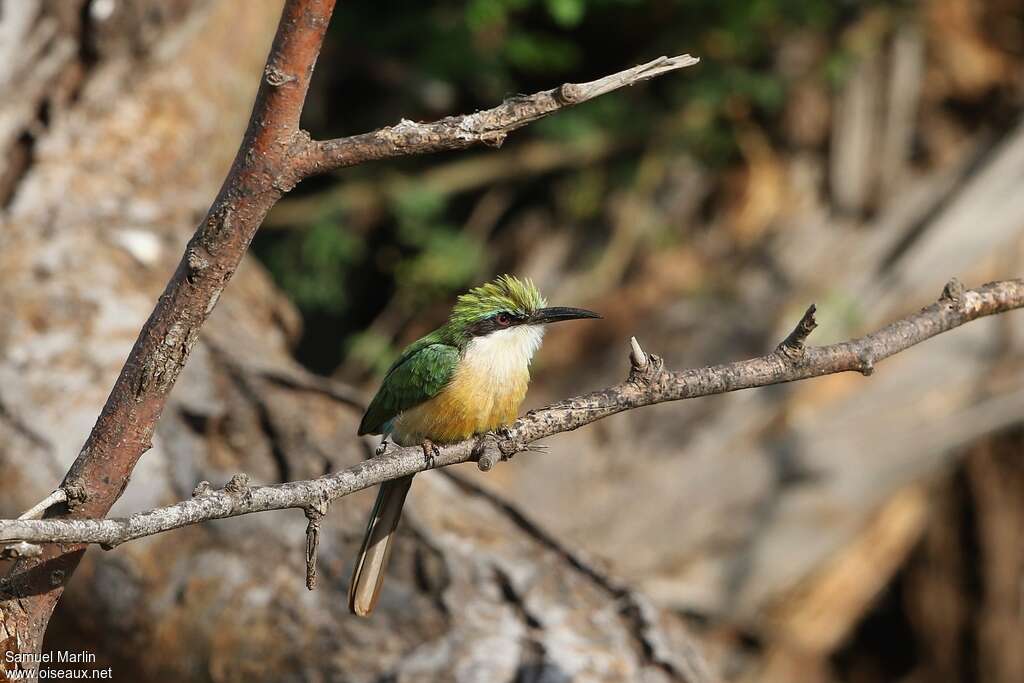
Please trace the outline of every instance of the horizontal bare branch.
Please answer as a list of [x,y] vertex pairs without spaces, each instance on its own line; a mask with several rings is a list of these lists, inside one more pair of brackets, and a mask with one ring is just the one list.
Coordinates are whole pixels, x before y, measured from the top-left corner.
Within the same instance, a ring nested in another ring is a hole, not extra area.
[[875,363],[937,335],[981,317],[1024,307],[1024,279],[993,282],[966,292],[957,281],[950,281],[938,302],[865,337],[825,346],[804,346],[804,341],[815,325],[813,308],[809,308],[792,334],[771,353],[758,358],[677,372],[665,370],[661,358],[645,353],[635,339],[631,340],[631,373],[625,382],[531,412],[496,433],[441,448],[428,464],[420,447],[389,448],[385,454],[347,469],[317,479],[266,486],[248,486],[246,475],[237,475],[222,489],[214,490],[203,481],[190,500],[119,519],[55,520],[0,520],[0,542],[65,543],[99,543],[109,547],[134,539],[210,520],[269,510],[300,508],[322,514],[330,501],[383,482],[430,469],[477,460],[482,470],[531,447],[535,440],[571,430],[623,411],[657,403],[711,395],[849,371],[871,375]]
[[367,133],[338,139],[311,142],[306,151],[297,162],[300,174],[306,176],[381,159],[465,148],[479,144],[499,147],[509,133],[543,117],[619,89],[698,63],[699,59],[686,54],[674,57],[660,57],[650,62],[585,83],[566,83],[556,88],[528,95],[521,95],[510,98],[497,107],[466,115],[448,117],[432,123],[421,123],[405,120],[395,125]]

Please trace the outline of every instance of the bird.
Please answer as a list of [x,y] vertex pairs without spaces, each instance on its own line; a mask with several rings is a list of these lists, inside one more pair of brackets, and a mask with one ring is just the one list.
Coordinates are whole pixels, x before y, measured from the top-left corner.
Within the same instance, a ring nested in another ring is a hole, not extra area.
[[[386,449],[387,439],[400,446],[421,445],[428,460],[439,444],[455,443],[494,430],[515,421],[530,380],[529,364],[542,342],[546,326],[554,322],[602,317],[595,312],[580,308],[550,307],[531,279],[506,274],[459,295],[445,324],[406,347],[385,375],[358,428],[358,435],[382,435],[381,449]],[[392,543],[412,480],[410,476],[381,483],[355,565],[349,589],[349,610],[357,616],[368,616],[377,604]]]

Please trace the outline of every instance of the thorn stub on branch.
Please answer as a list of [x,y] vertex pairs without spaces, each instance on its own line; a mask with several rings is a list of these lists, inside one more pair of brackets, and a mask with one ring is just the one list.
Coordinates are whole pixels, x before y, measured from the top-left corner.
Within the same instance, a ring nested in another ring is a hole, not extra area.
[[816,311],[816,304],[811,304],[805,312],[801,319],[791,333],[777,346],[776,351],[790,360],[797,360],[803,355],[806,340],[817,326],[815,315]]
[[956,277],[952,277],[944,287],[939,301],[947,301],[956,304],[960,303],[964,293],[964,286]]
[[664,361],[658,355],[645,353],[635,336],[630,338],[631,353],[630,358],[631,367],[629,375],[628,382],[641,389],[650,385],[654,379],[664,369]]
[[211,485],[209,481],[203,480],[198,483],[194,488],[191,495],[194,498],[210,494],[213,490]]
[[233,494],[240,494],[248,492],[249,488],[248,484],[249,478],[246,473],[238,473],[233,475],[227,484],[225,485],[224,490]]
[[642,371],[648,366],[648,356],[643,350],[635,336],[631,336],[630,341],[631,351],[630,358],[633,368]]

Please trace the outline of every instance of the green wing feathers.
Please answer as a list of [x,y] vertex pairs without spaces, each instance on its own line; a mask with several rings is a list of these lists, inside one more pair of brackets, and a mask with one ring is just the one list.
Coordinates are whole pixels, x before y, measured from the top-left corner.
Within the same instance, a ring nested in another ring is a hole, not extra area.
[[437,341],[429,335],[407,348],[387,373],[380,388],[367,409],[359,428],[359,434],[380,434],[386,423],[405,411],[437,395],[451,380],[459,360],[459,350],[454,346]]

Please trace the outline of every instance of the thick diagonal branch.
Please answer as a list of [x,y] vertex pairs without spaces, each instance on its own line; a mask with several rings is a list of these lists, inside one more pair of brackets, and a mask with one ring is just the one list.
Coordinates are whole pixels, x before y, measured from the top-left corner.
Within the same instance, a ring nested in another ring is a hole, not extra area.
[[[865,337],[826,346],[803,346],[803,332],[799,343],[782,344],[769,355],[742,361],[682,371],[666,371],[660,359],[643,352],[636,343],[632,351],[632,372],[625,382],[529,413],[498,434],[445,447],[427,464],[420,447],[394,448],[381,456],[318,479],[267,486],[228,486],[221,490],[199,489],[193,499],[120,519],[74,520],[0,520],[0,542],[24,541],[36,543],[100,543],[109,548],[130,540],[210,520],[284,508],[320,509],[329,501],[387,481],[437,467],[478,460],[492,462],[526,450],[536,440],[580,427],[619,412],[663,402],[699,397],[849,371],[871,374],[875,363],[937,335],[981,317],[1024,307],[1024,279],[990,283],[971,291],[949,285],[938,302]],[[814,329],[813,311],[807,311],[797,330]]]
[[[169,395],[191,352],[201,328],[239,264],[264,215],[295,182],[292,158],[295,149],[308,144],[308,137],[299,131],[299,121],[313,69],[333,10],[334,0],[289,0],[285,4],[243,140],[221,190],[190,241],[174,273],[138,337],[85,444],[58,489],[68,494],[64,514],[70,518],[102,518],[122,493],[139,458],[150,448],[152,437]],[[21,652],[39,651],[48,618],[81,557],[83,546],[48,546],[43,552],[18,562],[4,581],[0,595],[0,640],[11,638]]]

